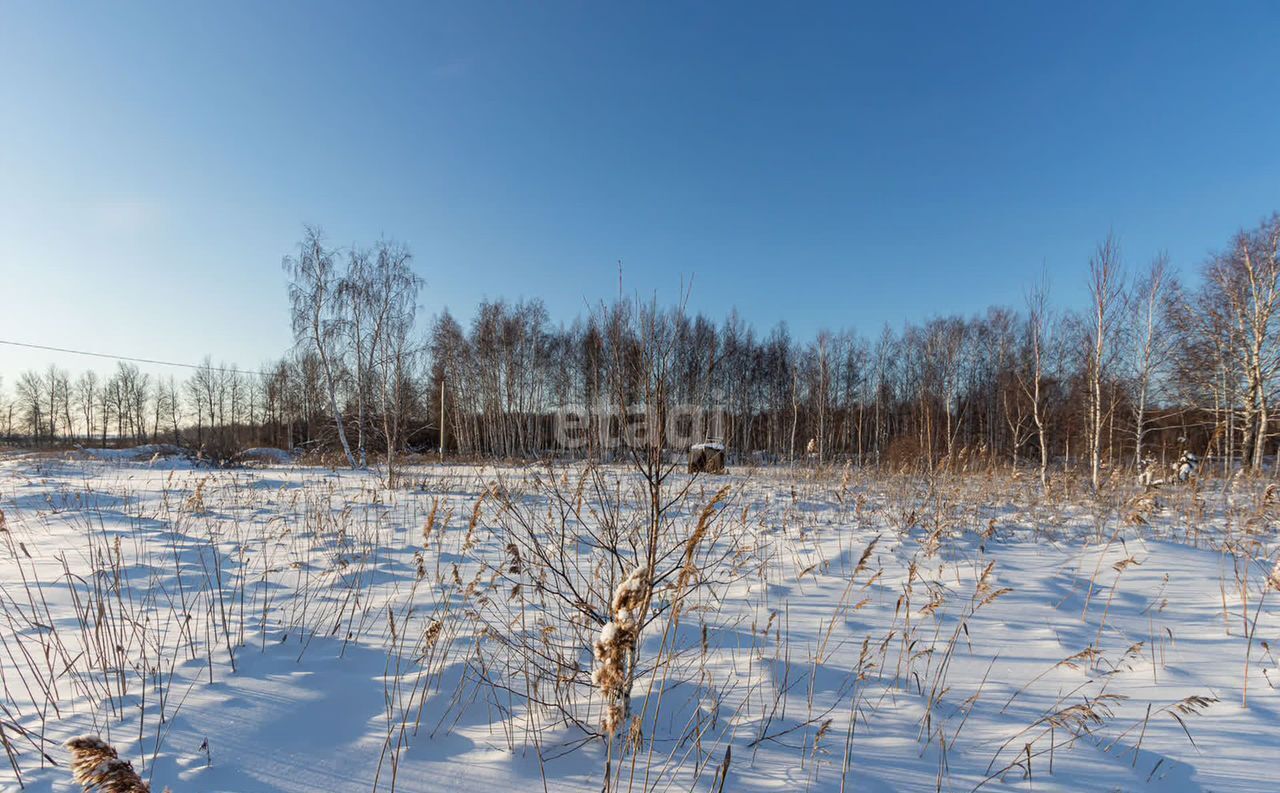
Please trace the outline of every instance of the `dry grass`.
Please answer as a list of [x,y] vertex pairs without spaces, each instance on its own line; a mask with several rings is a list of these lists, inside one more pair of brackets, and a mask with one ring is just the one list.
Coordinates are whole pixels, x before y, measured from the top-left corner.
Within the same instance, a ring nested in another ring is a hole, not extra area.
[[[1267,591],[1280,587],[1280,561],[1268,558],[1260,526],[1275,498],[1260,486],[1222,508],[1223,524],[1211,530],[1200,516],[1219,506],[1199,485],[1147,499],[1118,481],[1096,499],[1063,475],[1047,495],[972,459],[958,457],[949,471],[884,475],[843,467],[790,473],[766,468],[717,488],[681,477],[652,536],[644,484],[615,467],[573,467],[422,471],[411,487],[385,488],[371,482],[344,489],[321,477],[279,490],[257,487],[255,474],[177,472],[145,509],[124,478],[110,492],[49,493],[45,508],[0,512],[0,543],[20,574],[0,609],[0,650],[18,661],[8,683],[5,747],[15,777],[52,761],[45,749],[74,714],[83,728],[117,737],[145,771],[168,747],[165,727],[183,707],[182,686],[201,685],[231,673],[241,655],[283,644],[304,664],[315,641],[370,648],[385,655],[383,749],[374,783],[395,790],[406,750],[415,742],[446,733],[469,707],[490,713],[495,743],[545,759],[567,751],[604,751],[610,789],[648,791],[677,778],[682,788],[726,789],[729,765],[746,767],[763,751],[792,753],[808,788],[857,782],[852,758],[860,740],[905,702],[917,708],[919,755],[936,764],[934,787],[954,787],[951,759],[957,751],[988,751],[990,777],[1035,780],[1053,771],[1055,755],[1082,739],[1139,753],[1152,720],[1176,721],[1191,740],[1191,719],[1217,702],[1206,695],[1131,704],[1108,689],[1112,680],[1163,674],[1160,606],[1152,605],[1150,635],[1120,643],[1113,626],[1118,605],[1148,568],[1135,540],[1155,536],[1221,553],[1223,629],[1244,655],[1244,695],[1253,670]],[[1007,685],[955,675],[957,658],[992,658],[987,619],[1016,620],[1007,602],[1018,599],[995,552],[1012,542],[1042,543],[1073,562],[1071,619],[1087,633],[1039,672]],[[78,527],[85,544],[63,559],[57,581],[40,572],[39,534],[66,521]],[[79,774],[99,770],[141,778],[106,745],[79,738]],[[166,532],[106,530],[95,500],[106,494],[137,527],[156,520]],[[997,741],[968,727],[985,714],[1021,720]],[[1046,702],[1040,683],[1078,675],[1082,688]],[[823,603],[816,630],[801,632],[791,611]],[[71,592],[74,614],[56,614],[46,595]],[[100,776],[96,790],[138,791]],[[201,681],[181,676],[192,660],[201,668]],[[548,748],[547,735],[580,736]],[[95,712],[76,711],[84,700],[102,704]],[[462,677],[446,684],[445,671],[462,667]],[[388,573],[405,573],[391,585],[377,583]],[[731,592],[737,617],[721,608]],[[259,523],[238,516],[271,513]],[[725,644],[717,633],[744,637]]]

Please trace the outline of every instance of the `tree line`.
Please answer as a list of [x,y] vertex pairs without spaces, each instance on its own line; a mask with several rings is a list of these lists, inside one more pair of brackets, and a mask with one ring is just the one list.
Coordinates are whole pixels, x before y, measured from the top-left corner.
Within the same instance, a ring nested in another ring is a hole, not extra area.
[[[1023,306],[992,307],[974,316],[943,315],[865,336],[846,328],[796,340],[784,322],[762,333],[733,311],[719,319],[635,298],[603,302],[567,323],[555,323],[540,300],[483,301],[465,326],[447,311],[419,323],[418,304],[423,286],[407,246],[390,240],[342,249],[329,245],[320,229],[307,228],[295,252],[283,259],[295,346],[253,372],[206,360],[187,378],[153,376],[124,361],[109,376],[88,370],[75,377],[57,366],[23,372],[0,399],[0,434],[16,442],[113,445],[161,440],[217,450],[260,445],[328,451],[355,468],[406,451],[526,458],[567,453],[557,439],[557,415],[566,405],[588,406],[607,423],[643,402],[717,409],[724,420],[717,430],[735,458],[901,465],[1026,464],[1044,472],[1062,461],[1079,467],[1096,484],[1112,470],[1176,454],[1184,448],[1259,470],[1275,452],[1273,407],[1280,364],[1280,214],[1238,233],[1201,265],[1195,284],[1182,283],[1163,255],[1138,266],[1126,265],[1114,236],[1102,240],[1084,269],[1089,305],[1068,309],[1055,307],[1047,279],[1028,285]],[[601,446],[577,453],[606,454]]]

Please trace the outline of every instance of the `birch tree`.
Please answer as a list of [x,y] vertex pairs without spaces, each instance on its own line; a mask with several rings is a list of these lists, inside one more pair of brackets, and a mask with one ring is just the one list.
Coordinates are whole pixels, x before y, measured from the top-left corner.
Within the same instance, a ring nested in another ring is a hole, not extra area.
[[1087,332],[1088,338],[1087,376],[1089,389],[1088,420],[1088,439],[1090,462],[1090,482],[1095,493],[1099,489],[1102,451],[1102,436],[1103,424],[1109,412],[1104,402],[1103,388],[1113,351],[1115,329],[1123,299],[1118,241],[1110,234],[1097,248],[1089,264],[1090,321]]
[[1215,294],[1229,322],[1231,350],[1244,377],[1242,416],[1244,437],[1243,460],[1245,465],[1256,470],[1262,467],[1268,430],[1270,398],[1280,360],[1277,349],[1277,309],[1280,305],[1280,258],[1276,255],[1280,240],[1280,215],[1272,217],[1255,230],[1239,232],[1229,253],[1214,259],[1205,271],[1206,288]]
[[295,343],[302,351],[314,353],[320,362],[330,409],[344,456],[353,469],[359,466],[348,441],[338,398],[340,355],[338,347],[342,322],[338,309],[338,277],[335,271],[335,253],[325,246],[322,232],[317,227],[307,226],[296,256],[285,256],[282,266],[292,279],[289,289]]
[[1047,474],[1049,458],[1049,442],[1044,383],[1047,339],[1050,326],[1047,281],[1042,279],[1027,296],[1027,313],[1025,332],[1027,352],[1025,366],[1018,367],[1019,379],[1023,390],[1031,405],[1032,417],[1037,433],[1039,449],[1039,474],[1042,490],[1047,491]]
[[1134,425],[1134,465],[1141,467],[1144,457],[1144,443],[1148,429],[1147,417],[1154,384],[1162,372],[1171,351],[1171,335],[1160,321],[1164,314],[1169,278],[1167,256],[1161,253],[1151,264],[1144,278],[1134,286],[1132,303],[1133,311],[1132,322],[1133,342],[1131,346],[1133,391],[1132,406]]

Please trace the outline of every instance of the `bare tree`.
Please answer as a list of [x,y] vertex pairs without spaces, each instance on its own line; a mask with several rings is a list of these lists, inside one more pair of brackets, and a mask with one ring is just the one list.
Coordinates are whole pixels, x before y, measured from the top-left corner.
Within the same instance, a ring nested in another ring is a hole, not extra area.
[[3,391],[0,389],[0,437],[9,438],[13,436],[13,426],[15,406],[13,400],[4,398]]
[[57,438],[59,422],[62,422],[66,433],[71,436],[73,429],[68,424],[70,413],[70,376],[68,372],[52,364],[47,368],[43,381],[45,386],[46,416],[50,442],[54,442]]
[[412,256],[407,248],[394,242],[380,241],[377,247],[373,266],[366,279],[362,298],[377,330],[370,338],[370,347],[373,357],[370,369],[379,388],[381,418],[386,452],[387,482],[393,484],[395,454],[401,441],[400,435],[404,409],[405,385],[410,376],[414,351],[410,341],[416,313],[418,294],[423,282],[410,268]]
[[1161,253],[1151,264],[1144,278],[1133,287],[1132,304],[1134,312],[1131,325],[1133,338],[1131,346],[1133,392],[1132,407],[1134,426],[1134,464],[1141,466],[1144,456],[1144,443],[1148,430],[1147,415],[1154,388],[1167,363],[1171,350],[1172,336],[1163,325],[1169,278],[1167,256]]
[[21,374],[16,385],[16,400],[23,419],[31,436],[38,443],[45,425],[44,406],[44,395],[45,387],[44,378],[37,372],[33,370],[27,370]]
[[322,233],[317,227],[307,226],[297,256],[285,256],[283,267],[292,279],[289,289],[292,312],[292,323],[296,343],[302,350],[315,353],[321,365],[331,411],[343,452],[351,468],[359,467],[348,441],[338,400],[337,346],[341,324],[337,311],[338,278],[335,272],[334,253],[325,247]]
[[1118,241],[1110,234],[1097,248],[1089,264],[1090,321],[1087,330],[1089,347],[1086,366],[1089,387],[1088,420],[1088,440],[1090,456],[1090,480],[1095,493],[1100,485],[1103,423],[1109,412],[1104,402],[1104,383],[1113,353],[1116,326],[1123,300]]
[[97,372],[93,370],[87,370],[77,378],[74,389],[75,400],[80,417],[84,420],[85,436],[90,439],[94,436],[97,401],[97,394],[99,386],[99,380]]
[[165,417],[173,439],[173,444],[181,444],[181,437],[179,425],[182,413],[181,400],[179,390],[175,378],[171,376],[163,383],[157,383],[157,393],[163,392],[166,411]]
[[1280,240],[1280,214],[1264,222],[1258,229],[1238,233],[1231,251],[1211,261],[1205,272],[1205,285],[1227,322],[1229,347],[1244,378],[1243,431],[1244,429],[1244,463],[1256,470],[1262,467],[1268,429],[1270,397],[1280,360],[1277,349],[1276,309],[1280,307],[1280,258],[1276,255]]
[[1023,390],[1031,405],[1032,417],[1037,432],[1039,449],[1039,473],[1042,489],[1047,491],[1047,474],[1049,458],[1049,444],[1044,382],[1049,330],[1051,326],[1048,301],[1049,286],[1044,277],[1028,294],[1025,330],[1027,354],[1024,365],[1018,367],[1017,372]]

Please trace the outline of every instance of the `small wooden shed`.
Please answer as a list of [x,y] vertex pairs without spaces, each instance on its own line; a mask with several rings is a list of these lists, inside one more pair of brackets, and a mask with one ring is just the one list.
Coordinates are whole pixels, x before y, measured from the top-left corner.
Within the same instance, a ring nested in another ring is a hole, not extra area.
[[702,473],[719,474],[725,473],[725,448],[723,444],[716,442],[704,442],[691,445],[689,452],[688,470],[690,474]]

